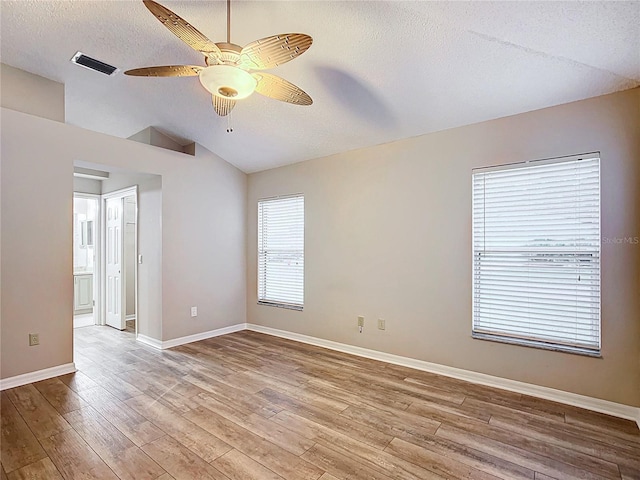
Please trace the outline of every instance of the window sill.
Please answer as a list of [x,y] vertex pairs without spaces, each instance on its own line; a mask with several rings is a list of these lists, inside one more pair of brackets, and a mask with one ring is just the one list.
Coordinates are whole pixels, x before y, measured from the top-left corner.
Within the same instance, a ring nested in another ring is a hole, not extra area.
[[563,345],[548,343],[542,341],[528,340],[502,336],[492,334],[472,332],[472,339],[484,340],[521,346],[541,349],[586,356],[597,358],[602,358],[601,351]]
[[296,305],[273,302],[263,301],[258,301],[257,304],[260,305],[274,307],[282,308],[292,310],[299,311],[303,311],[303,306],[301,305]]

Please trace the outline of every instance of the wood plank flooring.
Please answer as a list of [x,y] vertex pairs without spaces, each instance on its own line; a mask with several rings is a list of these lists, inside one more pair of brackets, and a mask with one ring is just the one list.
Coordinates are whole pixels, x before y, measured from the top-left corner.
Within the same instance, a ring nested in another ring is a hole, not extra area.
[[331,480],[526,479],[537,480],[594,479],[640,480],[640,433],[636,423],[568,406],[247,331],[243,331],[159,352],[135,341],[133,334],[95,326],[75,329],[75,361],[79,372],[1,392],[1,480],[36,479],[287,480]]

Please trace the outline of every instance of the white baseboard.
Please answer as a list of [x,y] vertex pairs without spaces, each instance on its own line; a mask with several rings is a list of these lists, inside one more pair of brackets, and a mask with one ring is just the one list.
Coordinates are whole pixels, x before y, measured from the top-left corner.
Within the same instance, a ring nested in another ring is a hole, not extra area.
[[161,341],[138,333],[137,340],[156,349],[166,349],[189,343],[198,341],[244,330],[246,329],[246,324],[244,323],[234,325],[200,333],[169,340],[165,341]]
[[134,314],[130,314],[132,315],[126,315],[125,320],[127,321],[134,320],[136,319],[136,315]]
[[2,379],[0,379],[0,390],[4,390],[17,387],[28,384],[75,372],[76,368],[74,362],[65,364],[40,370]]
[[355,355],[376,360],[429,372],[470,382],[532,396],[574,406],[618,417],[635,421],[640,429],[640,407],[635,407],[555,389],[503,378],[485,374],[386,353],[291,332],[253,324],[247,324],[247,329],[254,331]]
[[156,339],[142,334],[138,334],[136,338],[137,341],[157,349],[162,349],[162,341]]

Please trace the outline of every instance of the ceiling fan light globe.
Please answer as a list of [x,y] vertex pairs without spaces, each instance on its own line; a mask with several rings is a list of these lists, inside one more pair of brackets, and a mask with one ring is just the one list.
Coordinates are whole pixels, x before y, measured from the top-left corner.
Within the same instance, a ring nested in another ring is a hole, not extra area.
[[221,98],[240,100],[248,97],[253,93],[257,85],[257,80],[250,74],[246,71],[231,65],[214,65],[200,70],[199,77],[202,86],[212,94]]

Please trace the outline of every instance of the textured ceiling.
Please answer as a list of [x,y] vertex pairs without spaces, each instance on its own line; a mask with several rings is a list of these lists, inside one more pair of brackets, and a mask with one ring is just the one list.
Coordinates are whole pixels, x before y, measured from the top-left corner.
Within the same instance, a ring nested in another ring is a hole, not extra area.
[[[315,44],[300,58],[272,70],[310,93],[315,103],[308,107],[285,104],[256,94],[238,103],[232,117],[234,133],[226,134],[227,120],[214,114],[209,95],[195,78],[162,78],[108,77],[73,65],[69,60],[77,50],[125,70],[149,65],[202,64],[203,57],[178,40],[150,14],[141,1],[1,1],[1,62],[65,83],[67,123],[125,138],[151,125],[180,141],[196,141],[244,171],[251,172],[336,153],[623,90],[640,85],[640,2],[512,2],[232,1],[231,41],[240,45],[277,33],[300,32],[312,35]],[[226,17],[224,1],[160,1],[217,43],[226,39]]]

